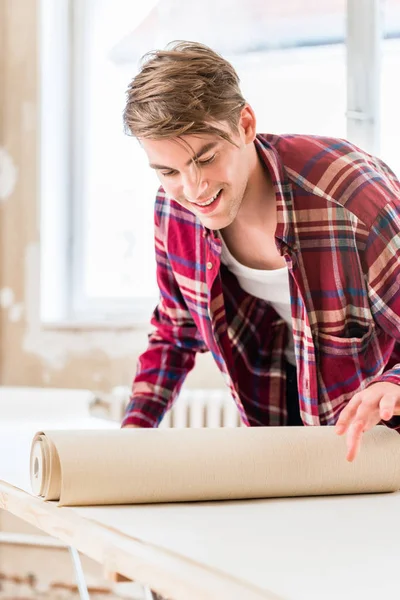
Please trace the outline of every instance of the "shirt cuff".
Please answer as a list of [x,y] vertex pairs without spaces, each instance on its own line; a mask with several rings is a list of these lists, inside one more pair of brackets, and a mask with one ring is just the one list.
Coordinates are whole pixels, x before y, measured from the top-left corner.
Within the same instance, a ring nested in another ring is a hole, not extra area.
[[122,420],[121,427],[128,425],[135,425],[142,428],[153,428],[157,427],[165,412],[165,407],[161,403],[142,396],[133,396],[127,406]]
[[128,425],[134,425],[141,428],[152,428],[157,427],[157,422],[151,419],[139,411],[134,411],[125,415],[121,423],[121,428],[122,428]]

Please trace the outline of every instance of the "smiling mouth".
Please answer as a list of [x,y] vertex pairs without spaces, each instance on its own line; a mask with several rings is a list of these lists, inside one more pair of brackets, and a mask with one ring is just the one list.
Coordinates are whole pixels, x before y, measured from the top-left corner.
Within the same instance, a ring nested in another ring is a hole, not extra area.
[[201,207],[205,207],[211,205],[219,196],[222,190],[223,189],[220,189],[215,196],[204,202],[200,203],[195,202],[194,204],[197,206]]

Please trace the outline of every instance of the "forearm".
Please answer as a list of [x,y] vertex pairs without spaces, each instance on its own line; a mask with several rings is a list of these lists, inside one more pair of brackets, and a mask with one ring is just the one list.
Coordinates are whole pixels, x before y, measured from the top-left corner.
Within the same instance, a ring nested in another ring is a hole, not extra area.
[[137,371],[132,388],[132,394],[122,422],[122,427],[133,425],[140,427],[157,427],[166,412],[172,405],[179,392],[188,373],[194,367],[196,351],[192,349],[184,349],[167,342],[162,342],[158,339],[150,338],[149,348],[139,358]]
[[149,395],[140,397],[133,393],[125,412],[121,425],[123,427],[130,425],[142,428],[153,428],[158,426],[168,408],[168,403],[160,403],[156,397]]

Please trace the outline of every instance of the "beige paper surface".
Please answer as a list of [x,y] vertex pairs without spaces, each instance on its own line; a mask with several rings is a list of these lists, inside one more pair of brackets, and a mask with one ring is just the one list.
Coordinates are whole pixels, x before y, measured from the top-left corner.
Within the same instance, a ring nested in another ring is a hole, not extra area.
[[[292,498],[219,502],[76,507],[69,509],[83,518],[100,524],[124,536],[140,540],[145,544],[164,549],[225,576],[227,582],[237,577],[245,584],[264,590],[268,599],[271,592],[284,600],[399,600],[398,571],[400,528],[400,491],[399,493]],[[240,600],[249,600],[245,592]],[[216,594],[212,598],[220,600],[220,596]]]
[[261,428],[181,429],[129,429],[113,431],[50,431],[37,433],[32,444],[30,468],[33,493],[49,500],[59,500],[61,505],[98,505],[279,497],[382,492],[397,491],[400,487],[400,438],[398,433],[385,427],[377,427],[364,435],[361,453],[353,463],[346,462],[345,438],[336,436],[333,427],[267,427]]

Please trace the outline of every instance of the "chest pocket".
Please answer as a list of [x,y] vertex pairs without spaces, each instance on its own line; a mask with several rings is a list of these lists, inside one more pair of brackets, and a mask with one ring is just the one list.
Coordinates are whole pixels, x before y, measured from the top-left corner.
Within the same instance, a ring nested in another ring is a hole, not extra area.
[[358,356],[366,350],[375,333],[375,328],[373,324],[371,324],[367,327],[363,327],[360,325],[354,324],[347,328],[346,335],[342,336],[337,336],[321,331],[317,331],[316,342],[317,346],[325,355],[340,356],[354,355]]
[[361,386],[365,380],[378,374],[383,369],[377,343],[377,332],[373,323],[366,327],[355,324],[347,329],[348,337],[336,336],[320,331],[316,334],[315,339],[319,374],[327,385],[337,388],[339,393],[347,391],[353,391]]

